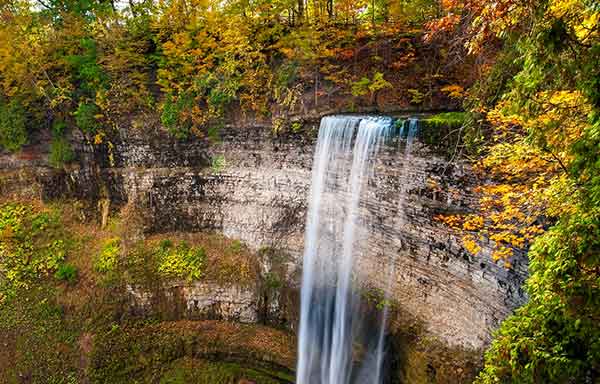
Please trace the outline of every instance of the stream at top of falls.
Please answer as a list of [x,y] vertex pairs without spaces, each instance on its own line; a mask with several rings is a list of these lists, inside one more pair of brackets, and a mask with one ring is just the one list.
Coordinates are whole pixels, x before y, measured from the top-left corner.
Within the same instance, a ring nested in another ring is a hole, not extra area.
[[[374,314],[368,315],[365,310],[364,288],[365,276],[358,262],[359,255],[369,234],[369,224],[363,208],[370,198],[369,182],[375,171],[374,163],[381,147],[391,135],[393,120],[387,117],[355,116],[330,116],[322,118],[315,151],[305,237],[301,293],[301,303],[296,384],[379,384],[383,382],[385,351],[385,329],[388,313],[388,297],[394,274],[395,255],[383,260],[385,274],[380,307]],[[417,119],[411,119],[400,129],[400,136],[407,135],[404,157],[409,157],[418,125]],[[402,187],[398,200],[401,215],[405,200],[406,191]],[[403,225],[404,219],[399,217],[399,225]]]

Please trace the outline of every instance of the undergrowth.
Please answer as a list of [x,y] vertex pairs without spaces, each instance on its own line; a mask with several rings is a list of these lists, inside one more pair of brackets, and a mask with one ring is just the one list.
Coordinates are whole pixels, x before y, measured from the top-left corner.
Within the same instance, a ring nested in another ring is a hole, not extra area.
[[[128,244],[121,239],[121,225],[110,225],[104,230],[96,229],[93,223],[80,221],[76,203],[56,203],[49,206],[30,201],[4,202],[0,207],[0,283],[2,298],[0,305],[0,382],[57,383],[72,383],[191,382],[222,384],[235,383],[242,379],[265,383],[288,383],[292,381],[289,369],[280,367],[293,365],[293,338],[287,333],[260,326],[212,322],[201,323],[181,321],[165,325],[151,316],[139,318],[127,310],[130,298],[125,288],[127,284],[140,282],[154,284],[174,279],[203,280],[244,284],[254,281],[252,255],[242,242],[230,240],[219,235],[201,234],[185,236],[174,234]],[[221,353],[238,356],[231,362],[212,362]],[[265,366],[258,364],[266,355],[269,361],[280,361],[282,365]],[[201,370],[189,369],[191,362],[198,363]],[[200,356],[203,350],[208,350],[207,356]]]

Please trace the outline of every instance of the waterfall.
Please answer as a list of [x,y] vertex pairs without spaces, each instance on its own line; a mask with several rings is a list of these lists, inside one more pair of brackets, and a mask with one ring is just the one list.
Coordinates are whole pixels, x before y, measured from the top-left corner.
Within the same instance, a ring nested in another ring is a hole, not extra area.
[[[383,343],[377,340],[379,331],[368,330],[361,312],[360,272],[356,270],[356,236],[366,228],[365,218],[361,211],[361,203],[366,200],[369,177],[373,169],[373,160],[390,131],[392,119],[371,117],[334,116],[322,118],[314,160],[305,242],[301,296],[301,308],[297,384],[345,384],[354,382],[379,384]],[[367,366],[370,374],[366,381],[362,377]],[[357,360],[357,353],[364,357]]]
[[[396,253],[392,253],[388,261],[386,271],[386,287],[384,291],[384,305],[382,311],[375,358],[375,369],[369,370],[363,369],[364,373],[360,376],[363,382],[380,383],[382,378],[382,370],[384,355],[384,344],[385,328],[387,321],[389,310],[389,296],[391,289],[395,272]],[[407,124],[408,128],[404,153],[404,160],[400,176],[402,178],[406,178],[407,165],[412,153],[413,143],[418,131],[418,119],[412,118],[403,122],[400,132],[400,137],[403,137]],[[407,190],[406,183],[402,183],[400,188],[398,209],[399,213],[398,220],[398,226],[401,228],[405,226],[405,216],[404,209],[406,202]],[[372,375],[372,379],[368,378]]]

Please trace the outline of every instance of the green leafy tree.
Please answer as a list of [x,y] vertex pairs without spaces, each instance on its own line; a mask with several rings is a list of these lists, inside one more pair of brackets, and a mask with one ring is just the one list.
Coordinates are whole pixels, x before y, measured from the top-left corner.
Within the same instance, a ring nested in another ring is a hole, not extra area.
[[370,96],[370,102],[373,103],[378,92],[384,89],[392,86],[389,82],[384,79],[383,73],[379,72],[374,72],[372,79],[365,77],[361,78],[359,81],[352,83],[351,93],[355,96],[361,96],[369,94]]

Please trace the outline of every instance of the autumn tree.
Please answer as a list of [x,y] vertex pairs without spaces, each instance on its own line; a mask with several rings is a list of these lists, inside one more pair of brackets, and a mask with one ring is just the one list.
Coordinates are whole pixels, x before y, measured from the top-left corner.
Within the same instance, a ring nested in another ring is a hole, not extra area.
[[600,268],[598,233],[600,226],[600,180],[597,176],[600,139],[600,92],[598,87],[600,51],[600,9],[592,2],[583,0],[521,1],[504,0],[492,3],[445,1],[446,15],[430,25],[430,37],[459,29],[467,35],[465,45],[473,55],[484,55],[480,82],[470,90],[471,97],[468,104],[474,112],[483,116],[488,129],[485,156],[475,165],[494,181],[480,187],[481,209],[479,213],[463,217],[445,217],[441,219],[467,233],[464,246],[476,255],[479,251],[478,240],[486,238],[492,240],[496,248],[495,257],[509,267],[513,250],[529,248],[530,276],[527,282],[529,302],[503,323],[486,357],[486,365],[477,382],[488,383],[595,382],[600,376],[600,330],[597,325],[600,320],[599,294]]

